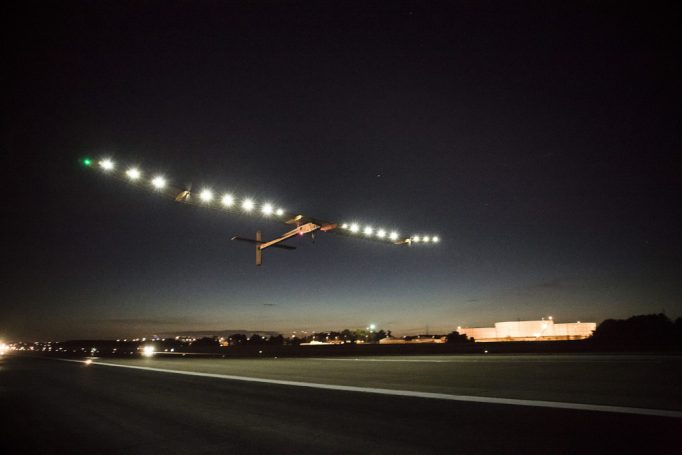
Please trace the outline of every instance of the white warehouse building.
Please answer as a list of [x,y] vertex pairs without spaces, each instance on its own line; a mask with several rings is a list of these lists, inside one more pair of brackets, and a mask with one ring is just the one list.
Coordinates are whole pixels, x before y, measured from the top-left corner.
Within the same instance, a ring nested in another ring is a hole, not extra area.
[[596,323],[592,322],[560,323],[556,325],[552,319],[545,320],[496,322],[493,327],[475,328],[468,328],[458,327],[457,331],[461,334],[474,338],[476,342],[524,341],[572,340],[578,340],[588,338],[596,328]]

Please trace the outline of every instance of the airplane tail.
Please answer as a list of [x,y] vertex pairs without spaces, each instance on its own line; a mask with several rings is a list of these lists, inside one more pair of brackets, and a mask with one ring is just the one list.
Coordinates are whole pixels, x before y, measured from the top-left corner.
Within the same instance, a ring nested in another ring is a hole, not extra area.
[[262,264],[262,250],[260,246],[262,242],[262,234],[260,230],[257,230],[256,233],[256,239],[255,239],[257,243],[255,248],[256,252],[256,266],[261,266]]
[[[256,254],[256,265],[258,266],[262,265],[262,256],[263,252],[261,246],[262,244],[267,243],[262,240],[262,234],[260,230],[256,230],[256,239],[251,239],[238,236],[231,237],[231,240],[246,242],[250,243],[255,244]],[[295,247],[278,243],[276,244],[268,245],[277,248],[290,250],[294,250],[297,248]]]

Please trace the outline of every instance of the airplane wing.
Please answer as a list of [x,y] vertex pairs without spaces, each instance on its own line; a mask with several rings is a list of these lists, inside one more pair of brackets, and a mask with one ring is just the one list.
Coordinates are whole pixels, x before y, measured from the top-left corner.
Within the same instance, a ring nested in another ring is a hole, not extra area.
[[279,243],[295,235],[304,235],[318,230],[346,236],[396,245],[435,244],[440,242],[440,236],[420,233],[407,236],[403,235],[397,230],[363,223],[355,220],[341,221],[328,221],[285,210],[267,202],[259,202],[249,198],[227,193],[218,194],[209,189],[203,189],[197,192],[174,184],[164,176],[159,174],[149,175],[136,167],[122,167],[110,159],[104,158],[96,161],[86,157],[80,161],[87,168],[92,169],[140,188],[183,204],[192,204],[228,213],[235,212],[260,216],[260,218],[295,226],[293,230],[272,241],[254,240],[236,236],[233,240],[247,241],[255,244],[258,252],[271,246],[288,249],[295,248]]

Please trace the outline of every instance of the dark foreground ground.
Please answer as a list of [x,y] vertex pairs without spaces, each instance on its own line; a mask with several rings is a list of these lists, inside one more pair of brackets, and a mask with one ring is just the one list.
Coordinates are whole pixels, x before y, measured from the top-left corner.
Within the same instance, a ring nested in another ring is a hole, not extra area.
[[0,431],[3,453],[173,454],[264,453],[442,453],[446,454],[505,453],[636,453],[640,454],[673,453],[677,451],[682,419],[623,414],[449,401],[314,389],[181,375],[25,357],[0,358],[0,407],[3,420]]

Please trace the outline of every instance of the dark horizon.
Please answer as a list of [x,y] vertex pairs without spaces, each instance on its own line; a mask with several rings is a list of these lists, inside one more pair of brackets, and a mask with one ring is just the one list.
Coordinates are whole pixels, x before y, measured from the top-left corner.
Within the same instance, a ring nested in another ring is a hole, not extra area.
[[[592,321],[663,312],[673,319],[682,316],[682,275],[679,84],[679,30],[668,5],[579,2],[565,5],[524,2],[376,2],[342,5],[324,2],[72,2],[63,3],[11,2],[4,29],[9,76],[3,135],[6,204],[2,235],[4,264],[0,339],[67,339],[230,327],[270,330],[357,328],[373,324],[396,333],[489,325],[498,321],[552,317],[559,322]],[[267,252],[263,268],[254,267],[252,247],[228,240],[235,235],[251,236],[259,228],[270,239],[288,227],[255,218],[179,205],[81,167],[79,158],[111,158],[122,166],[136,165],[197,189],[229,190],[315,217],[341,221],[353,219],[400,229],[402,233],[431,232],[442,237],[438,247],[402,248],[328,235],[292,240],[298,250]]]

